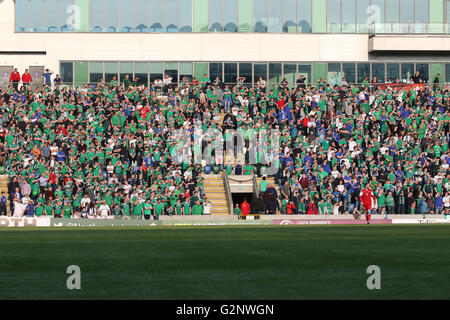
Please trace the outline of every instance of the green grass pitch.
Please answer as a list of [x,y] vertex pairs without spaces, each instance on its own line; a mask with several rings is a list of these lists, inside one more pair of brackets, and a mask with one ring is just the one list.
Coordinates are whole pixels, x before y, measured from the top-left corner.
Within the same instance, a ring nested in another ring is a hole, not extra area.
[[[450,227],[445,225],[410,226],[402,225],[359,226],[277,226],[177,228],[169,227],[105,229],[17,229],[0,231],[0,299],[292,299],[450,299]],[[78,265],[81,269],[81,290],[68,290],[66,268],[70,265]],[[381,267],[381,290],[368,290],[366,284],[368,278],[367,269],[371,264]]]

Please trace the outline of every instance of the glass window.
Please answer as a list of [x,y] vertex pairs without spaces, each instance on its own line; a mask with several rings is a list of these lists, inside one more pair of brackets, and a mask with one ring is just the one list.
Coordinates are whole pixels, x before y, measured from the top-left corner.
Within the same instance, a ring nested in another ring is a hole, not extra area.
[[194,0],[194,32],[208,32],[208,0]]
[[117,81],[118,81],[118,63],[116,62],[106,62],[105,65],[105,82],[110,83],[114,76],[115,76]]
[[429,80],[429,64],[427,63],[420,63],[422,64],[417,63],[416,66],[416,71],[418,71],[420,72],[420,76],[423,80],[424,82],[428,82]]
[[429,1],[427,0],[415,0],[415,22],[418,23],[428,23],[429,21]]
[[104,4],[104,0],[90,0],[90,7],[89,14],[90,16],[89,21],[90,31],[93,32],[101,32],[103,29]]
[[59,1],[57,0],[46,0],[44,4],[45,16],[45,31],[50,32],[58,32],[59,30],[58,13],[58,7]]
[[134,81],[139,85],[144,84],[146,87],[148,84],[148,63],[146,62],[138,62],[134,64],[134,77],[133,81]]
[[126,76],[127,75],[128,75],[130,80],[132,80],[133,74],[133,63],[131,62],[120,62],[120,75],[119,73],[120,78],[120,82],[123,82]]
[[161,62],[151,62],[150,65],[150,81],[152,85],[156,79],[158,79],[162,80],[163,78],[163,63]]
[[106,32],[116,32],[118,31],[119,5],[118,0],[107,0],[109,1],[105,1],[105,13],[104,17],[105,21],[103,31]]
[[16,0],[15,3],[15,31],[18,32],[25,32],[28,28],[29,13],[28,8],[28,0]]
[[403,33],[408,33],[412,31],[413,30],[414,14],[414,0],[400,0],[400,23],[401,21],[400,32]]
[[209,67],[210,80],[213,81],[218,77],[220,81],[223,81],[223,70],[222,63],[211,63],[210,62]]
[[209,0],[209,31],[223,31],[223,1],[221,0]]
[[61,62],[60,65],[60,76],[63,82],[68,83],[72,83],[73,81],[73,63],[71,62]]
[[165,70],[164,74],[167,75],[168,75],[172,78],[172,82],[174,83],[178,83],[178,63],[176,62],[167,62],[164,64]]
[[134,12],[134,31],[137,32],[148,32],[149,28],[149,12],[150,8],[148,0],[134,0],[134,4],[133,8]]
[[265,63],[254,63],[254,77],[253,81],[255,85],[259,80],[259,79],[261,76],[263,80],[267,81],[267,64]]
[[224,82],[227,83],[232,84],[236,84],[237,74],[237,63],[224,63]]
[[179,4],[180,8],[179,13],[179,22],[180,20],[179,31],[182,32],[192,32],[192,15],[193,9],[192,4],[192,0],[181,0]]
[[385,0],[372,0],[372,7],[373,21],[375,21],[375,28],[376,32],[381,33],[385,32]]
[[371,82],[370,81],[370,63],[358,63],[357,66],[357,70],[358,76],[357,81],[358,79],[358,83],[362,83],[365,81]]
[[399,23],[400,19],[400,0],[386,0],[386,29],[385,27],[386,32],[391,33],[396,33],[400,32],[400,27]]
[[387,63],[387,72],[386,76],[388,80],[389,79],[389,77],[392,82],[395,82],[397,78],[400,78],[400,68],[398,63]]
[[377,77],[377,81],[380,83],[384,83],[385,81],[385,64],[383,63],[373,63],[372,66],[372,79],[375,77]]
[[89,81],[92,83],[96,83],[101,82],[101,80],[103,77],[103,63],[101,62],[90,62],[89,67]]
[[32,0],[29,4],[30,11],[29,22],[29,31],[32,32],[44,32],[44,5],[43,0]]
[[120,0],[120,32],[132,32],[133,30],[133,1],[125,0]]
[[149,27],[150,32],[163,32],[164,30],[164,26],[163,28],[164,23],[163,8],[163,0],[151,0],[150,3],[150,29]]
[[311,0],[297,0],[297,14],[298,28],[298,32],[305,33],[310,33],[312,29],[312,22],[311,24],[312,18],[312,11]]
[[75,28],[75,22],[74,17],[76,13],[74,4],[74,0],[60,0],[59,9],[59,13],[60,27],[62,32],[73,32]]
[[252,32],[253,28],[252,29],[253,23],[252,24],[253,8],[253,0],[238,0],[239,9],[238,10],[239,32]]
[[28,26],[29,15],[28,4],[28,0],[16,0],[15,3],[15,31],[18,32],[24,32],[27,30]]
[[328,0],[327,3],[327,29],[329,33],[332,33],[341,32],[341,9],[340,0]]
[[297,72],[297,65],[295,64],[289,63],[285,63],[284,66],[284,77],[288,83],[289,88],[292,88],[296,86]]
[[254,0],[254,32],[267,32],[267,0]]
[[237,32],[238,30],[238,21],[237,16],[238,18],[237,5],[237,0],[224,0],[224,31],[229,32]]
[[282,76],[281,63],[269,63],[269,87],[271,90],[274,86],[277,87],[282,81]]
[[188,80],[189,84],[192,80],[193,70],[192,66],[192,62],[180,62],[179,72],[180,74],[180,78],[182,81],[185,77],[187,82]]
[[447,13],[446,18],[447,28],[447,32],[450,33],[450,0],[447,0],[446,5],[446,9]]
[[370,10],[370,0],[357,0],[356,3],[356,10],[357,32],[360,33],[368,33],[369,29],[369,25],[371,21]]
[[296,17],[297,11],[297,0],[284,0],[283,3],[283,32],[290,33],[296,33],[297,31]]
[[405,82],[409,81],[410,79],[414,74],[414,64],[412,63],[402,63],[401,66],[401,73],[402,81]]
[[339,63],[328,63],[328,69],[327,78],[327,82],[332,86],[337,85],[335,84],[340,84],[341,74],[341,64]]
[[280,33],[282,30],[282,2],[279,0],[269,0],[268,4],[269,4],[268,26],[268,31],[271,32],[276,33]]
[[353,63],[343,63],[342,66],[343,74],[343,78],[345,78],[346,82],[349,83],[356,83],[356,77],[355,68],[355,64]]
[[311,68],[311,64],[298,64],[298,74],[301,75],[306,78],[305,81],[305,83],[311,83],[312,81]]
[[428,0],[416,0],[415,3],[415,30],[413,30],[417,33],[423,33],[427,32],[427,24],[429,21],[429,4]]
[[355,0],[342,0],[342,32],[345,33],[353,33],[356,31],[356,27],[355,6]]
[[[165,3],[165,18],[166,32],[178,32],[178,0],[166,0]],[[172,81],[175,81],[175,77],[174,80]]]
[[252,83],[252,63],[240,63],[239,66],[239,77],[245,77],[244,85],[246,84],[251,85]]
[[445,64],[445,82],[450,82],[450,64],[448,63],[449,64]]
[[58,18],[58,0],[45,0],[44,4],[45,18],[45,31],[50,32],[57,32],[59,31]]

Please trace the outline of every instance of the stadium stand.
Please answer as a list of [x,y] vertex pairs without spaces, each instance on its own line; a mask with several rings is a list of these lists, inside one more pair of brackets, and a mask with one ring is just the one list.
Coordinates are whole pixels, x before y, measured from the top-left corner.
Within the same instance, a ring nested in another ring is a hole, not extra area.
[[[1,141],[6,147],[5,165],[8,176],[8,210],[14,212],[14,203],[32,204],[33,209],[22,212],[29,215],[63,217],[84,217],[95,215],[148,218],[160,215],[205,214],[204,203],[211,201],[207,214],[228,214],[235,205],[227,203],[223,174],[234,175],[256,174],[258,189],[264,184],[265,213],[269,213],[267,197],[274,193],[282,213],[293,214],[317,213],[308,209],[313,202],[319,214],[361,213],[360,190],[368,184],[374,191],[378,200],[378,214],[420,214],[448,212],[450,207],[449,184],[449,88],[443,84],[427,85],[417,74],[407,82],[377,83],[376,79],[355,85],[343,83],[331,85],[324,81],[313,84],[298,83],[290,86],[285,82],[271,88],[257,86],[233,85],[225,98],[223,83],[183,83],[168,89],[167,97],[157,98],[155,85],[148,87],[130,82],[125,85],[114,82],[83,85],[79,87],[62,84],[38,87],[33,90],[23,84],[18,91],[11,86],[0,90],[1,116]],[[183,153],[184,142],[172,136],[176,129],[185,129],[193,137],[201,138],[188,145],[191,150],[204,152],[217,141],[204,136],[208,129],[219,129],[224,142],[228,139],[225,129],[227,124],[240,130],[245,138],[244,153],[219,155],[212,151],[213,163],[177,162],[175,158]],[[281,132],[278,151],[279,161],[271,157],[274,147],[270,141],[263,146],[253,144],[252,137],[263,129],[276,129]],[[248,162],[250,152],[270,160],[266,163],[253,165]],[[272,161],[277,163],[277,172],[261,181]],[[229,114],[223,112],[230,98],[232,103]],[[198,133],[196,123],[202,126]]]

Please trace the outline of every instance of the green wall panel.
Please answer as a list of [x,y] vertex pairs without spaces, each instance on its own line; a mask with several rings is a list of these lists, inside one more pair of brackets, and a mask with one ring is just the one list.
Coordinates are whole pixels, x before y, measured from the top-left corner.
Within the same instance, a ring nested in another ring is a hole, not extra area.
[[444,64],[440,63],[431,63],[430,66],[430,85],[433,83],[437,74],[440,74],[440,83],[442,87],[442,85],[445,77],[444,72]]
[[193,6],[194,13],[193,17],[194,21],[194,32],[208,32],[208,0],[194,0],[194,8]]
[[239,32],[252,32],[253,18],[253,1],[251,0],[239,0],[238,7],[238,16]]
[[321,78],[325,80],[326,80],[326,74],[327,64],[325,63],[313,63],[313,82],[316,83]]
[[87,83],[88,81],[88,62],[75,62],[75,65],[74,70],[75,68],[74,82],[76,82],[78,86],[79,85],[83,83]]
[[430,6],[429,10],[430,18],[430,32],[433,33],[442,33],[443,31],[444,13],[444,1],[440,0],[430,0],[429,4]]
[[312,32],[315,33],[325,33],[326,31],[327,9],[327,1],[325,0],[313,0],[312,3]]
[[78,32],[88,32],[89,30],[89,0],[75,0],[75,31]]
[[200,82],[202,81],[204,74],[208,74],[208,63],[198,62],[197,61],[194,65],[194,75],[197,81],[198,80]]

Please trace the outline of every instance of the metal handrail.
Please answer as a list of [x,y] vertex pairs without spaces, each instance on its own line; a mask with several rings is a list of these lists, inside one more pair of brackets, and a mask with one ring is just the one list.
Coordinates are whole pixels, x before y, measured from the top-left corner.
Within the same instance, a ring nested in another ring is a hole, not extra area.
[[259,187],[257,181],[256,176],[257,175],[253,174],[253,190],[257,198],[259,197],[259,192],[260,194]]
[[369,35],[372,36],[378,34],[391,34],[400,35],[404,34],[409,35],[419,35],[423,34],[440,35],[446,35],[450,34],[450,23],[417,23],[385,22],[383,23],[374,21],[369,24]]
[[[324,82],[313,82],[305,83],[305,87],[309,85],[315,88],[322,86],[330,85],[331,87],[338,86],[346,86],[351,88],[362,87],[367,87],[371,88],[380,85],[388,85],[390,84],[395,85],[395,83],[380,82],[375,84],[369,82],[365,83],[357,82],[347,82],[345,85],[340,78],[337,82],[324,79]],[[88,89],[97,87],[97,85],[104,85],[105,88],[110,89],[113,87],[108,83],[96,83],[74,82],[69,83],[53,84],[49,88],[52,90],[66,88],[77,90]],[[273,89],[279,89],[282,83],[276,83],[266,87],[266,92],[269,93]],[[13,85],[8,81],[4,81],[0,80],[0,88],[5,89]],[[44,83],[33,83],[31,87],[33,91],[37,88],[43,89]],[[434,86],[433,80],[435,79],[431,78],[423,83],[426,87],[430,87]],[[450,86],[450,82],[440,82],[439,85],[442,88]],[[153,91],[163,93],[162,89],[151,85]],[[250,84],[243,84],[247,88],[257,88],[251,84]],[[291,90],[297,87],[296,85],[288,85],[287,89]],[[401,79],[400,84],[412,84],[404,81],[407,79]],[[232,89],[235,84],[229,84],[229,88]],[[19,88],[23,85],[19,82]],[[146,90],[150,89],[150,87],[146,86]],[[394,76],[390,79],[393,79],[398,76]],[[180,91],[183,88],[178,87]],[[390,77],[385,75],[386,78]]]
[[227,173],[225,171],[224,176],[224,185],[226,196],[228,206],[230,215],[233,215],[233,212],[234,204],[232,199],[230,186]]

